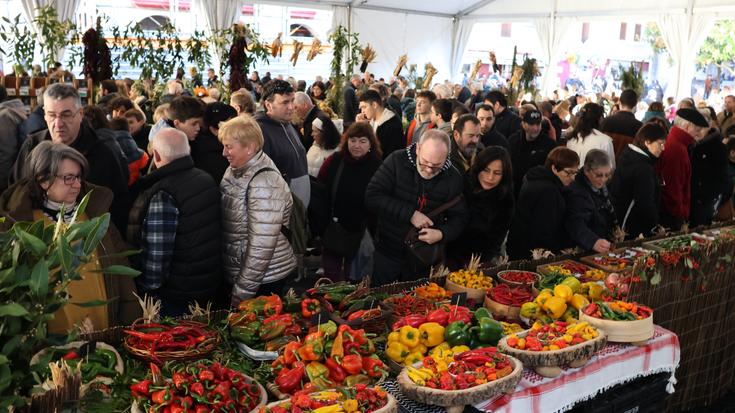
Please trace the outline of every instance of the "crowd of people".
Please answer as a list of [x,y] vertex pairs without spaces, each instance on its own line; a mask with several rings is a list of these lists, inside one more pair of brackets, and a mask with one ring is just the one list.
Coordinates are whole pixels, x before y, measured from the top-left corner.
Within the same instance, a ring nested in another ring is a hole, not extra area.
[[[672,230],[710,224],[714,219],[731,218],[735,163],[735,96],[726,96],[721,114],[684,98],[670,123],[661,105],[651,104],[643,123],[633,115],[639,96],[627,89],[611,102],[581,101],[577,98],[515,103],[502,91],[437,84],[430,90],[413,90],[403,77],[387,82],[355,74],[342,88],[342,119],[336,119],[324,100],[332,85],[317,78],[307,90],[305,82],[253,73],[247,86],[221,101],[213,70],[204,82],[214,90],[205,97],[188,94],[180,79],[167,83],[167,92],[153,108],[145,92],[129,93],[124,82],[104,81],[96,106],[83,106],[79,93],[71,84],[55,83],[46,88],[30,116],[0,87],[0,187],[0,212],[4,231],[18,221],[43,220],[48,223],[71,218],[85,194],[90,198],[83,220],[110,212],[111,226],[99,250],[82,270],[86,276],[69,287],[72,297],[108,301],[106,307],[59,309],[53,329],[61,332],[88,317],[98,329],[137,318],[133,293],[160,298],[164,315],[181,315],[195,302],[224,308],[259,294],[280,293],[305,274],[304,255],[321,255],[319,273],[335,281],[358,281],[369,275],[373,285],[416,279],[441,262],[453,269],[465,266],[474,253],[493,264],[509,259],[530,259],[535,249],[558,253],[569,248],[605,254],[621,240],[656,234],[661,228]],[[142,272],[136,279],[91,275],[101,266],[109,265],[112,258]],[[110,253],[138,250],[129,260]]]

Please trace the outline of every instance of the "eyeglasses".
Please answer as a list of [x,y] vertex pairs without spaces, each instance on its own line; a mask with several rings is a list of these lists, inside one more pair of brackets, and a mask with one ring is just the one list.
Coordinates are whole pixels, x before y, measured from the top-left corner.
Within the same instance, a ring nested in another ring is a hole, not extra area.
[[62,122],[68,122],[78,114],[79,110],[74,111],[64,111],[58,114],[54,113],[50,113],[48,112],[44,114],[45,119],[49,122],[53,122],[59,118]]
[[75,175],[70,174],[66,175],[56,175],[56,177],[62,178],[65,185],[71,186],[73,185],[75,181],[77,181],[81,184],[82,180],[82,176],[80,175]]
[[571,170],[563,169],[561,172],[565,173],[568,177],[572,177],[576,176],[579,172],[579,170]]
[[428,164],[419,158],[418,159],[418,166],[426,170],[428,170],[434,172],[439,171],[442,169],[443,165],[439,165],[437,166],[429,164]]
[[612,176],[612,173],[603,173],[593,172],[593,175],[594,177],[599,179],[604,178],[608,178]]

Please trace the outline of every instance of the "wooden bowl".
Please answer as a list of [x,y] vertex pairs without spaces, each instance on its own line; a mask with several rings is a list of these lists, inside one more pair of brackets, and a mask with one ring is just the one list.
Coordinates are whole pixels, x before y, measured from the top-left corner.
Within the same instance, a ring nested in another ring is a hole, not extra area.
[[447,279],[445,285],[445,289],[452,293],[467,293],[467,299],[471,299],[478,303],[483,302],[485,298],[486,294],[486,289],[480,289],[468,288],[455,283]]
[[502,393],[508,394],[514,392],[522,376],[523,363],[512,356],[508,356],[514,367],[513,371],[507,376],[491,382],[463,390],[442,390],[416,385],[408,376],[407,369],[403,369],[397,378],[398,385],[403,394],[410,399],[421,403],[445,407],[448,413],[463,411],[464,406],[473,404],[490,399]]
[[640,320],[625,321],[607,320],[590,316],[581,311],[579,311],[580,322],[587,322],[596,328],[604,330],[607,336],[607,340],[612,342],[627,343],[634,343],[646,341],[654,336],[654,330],[653,315]]
[[515,320],[519,320],[520,314],[520,307],[506,305],[493,300],[488,293],[485,299],[484,304],[485,308],[489,310],[493,316],[498,316],[502,317],[506,319]]
[[[124,363],[118,351],[114,347],[102,342],[96,342],[97,349],[98,348],[112,351],[115,355],[117,360],[114,369],[119,374],[124,374]],[[90,388],[90,385],[97,383],[102,383],[108,385],[112,384],[115,380],[111,377],[98,376],[87,383],[82,383],[80,392],[83,396]],[[52,347],[56,349],[77,349],[87,342],[85,341],[76,341],[61,345]],[[41,350],[34,355],[30,361],[30,365],[38,364],[39,360],[50,348],[46,348]]]
[[[508,336],[501,338],[498,344],[498,348],[504,353],[512,356],[520,360],[527,367],[531,367],[535,368],[536,372],[545,377],[557,377],[561,372],[560,366],[568,365],[575,368],[583,366],[591,357],[595,353],[604,347],[607,341],[607,337],[604,330],[598,330],[598,336],[594,339],[558,350],[538,351],[519,350],[508,345],[507,340]],[[515,334],[518,337],[525,337],[529,330]]]
[[[499,282],[508,285],[512,287],[533,287],[537,281],[541,278],[540,274],[530,271],[509,270],[505,270],[497,273],[497,277]],[[527,273],[533,275],[534,281],[528,283],[518,282],[506,279],[504,275],[513,272],[518,272]]]
[[[387,399],[386,405],[379,409],[373,411],[373,413],[398,413],[398,405],[396,400],[391,394],[386,391]],[[284,405],[290,402],[290,398],[286,400],[282,400],[270,403],[263,407],[272,408]],[[335,391],[333,390],[324,390],[327,391]]]

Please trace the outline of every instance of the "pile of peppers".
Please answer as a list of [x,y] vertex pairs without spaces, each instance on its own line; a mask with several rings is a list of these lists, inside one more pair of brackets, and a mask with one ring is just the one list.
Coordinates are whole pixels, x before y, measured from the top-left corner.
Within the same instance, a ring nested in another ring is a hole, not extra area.
[[[195,413],[214,412],[248,412],[255,408],[261,401],[260,387],[254,383],[248,382],[243,374],[225,367],[216,362],[210,365],[198,364],[191,364],[173,371],[171,379],[161,383],[154,383],[152,379],[145,379],[129,386],[133,396],[143,410],[147,412],[178,413],[191,412]],[[152,377],[161,376],[157,366],[151,363]]]
[[[100,376],[112,378],[119,373],[115,369],[117,362],[117,355],[111,350],[96,348],[95,351],[83,357],[80,356],[76,350],[58,349],[50,349],[51,355],[51,361],[57,361],[62,358],[70,367],[75,368],[79,362],[82,362],[80,369],[81,373],[82,382],[87,383]],[[51,376],[50,369],[46,368],[48,374],[47,378]]]
[[430,357],[424,358],[421,369],[411,369],[410,378],[419,385],[442,390],[463,390],[503,378],[513,372],[513,365],[506,356],[498,352],[495,347],[487,347],[463,352],[454,356],[454,362],[449,365],[447,370],[440,369],[435,361]]
[[262,407],[257,413],[300,413],[304,412],[317,413],[370,413],[384,407],[387,403],[388,399],[386,391],[380,387],[369,387],[363,384],[358,384],[353,388],[345,388],[338,391],[327,391],[311,394],[299,394],[292,396],[289,400],[272,407]]
[[192,350],[206,344],[214,345],[218,333],[203,323],[187,320],[178,320],[172,324],[160,324],[154,323],[138,324],[124,330],[125,336],[125,341],[130,347],[149,351],[151,358],[160,364],[161,360],[156,353],[162,351],[179,351]]
[[489,294],[491,299],[501,304],[518,307],[522,306],[524,303],[533,301],[533,294],[527,287],[512,287],[506,284],[499,284],[490,290]]
[[302,333],[302,328],[291,313],[282,314],[283,305],[279,296],[272,295],[267,297],[257,297],[241,302],[238,308],[238,312],[231,313],[228,317],[228,324],[230,328],[230,334],[233,339],[255,349],[270,351],[275,351],[279,349]]
[[286,345],[282,353],[271,365],[276,372],[275,383],[280,392],[287,394],[309,393],[339,386],[353,387],[357,384],[375,381],[389,374],[387,368],[375,353],[375,346],[363,330],[355,330],[346,325],[342,325],[337,329],[335,324],[335,329],[321,328],[307,335],[302,342],[294,341]]

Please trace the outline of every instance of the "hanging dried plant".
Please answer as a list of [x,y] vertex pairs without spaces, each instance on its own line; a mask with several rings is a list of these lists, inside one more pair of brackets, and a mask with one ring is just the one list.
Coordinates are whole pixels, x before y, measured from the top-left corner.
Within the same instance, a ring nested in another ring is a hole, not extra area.
[[397,65],[393,73],[393,76],[398,76],[403,68],[406,64],[408,59],[406,54],[403,55],[399,57]]
[[278,36],[273,41],[271,44],[271,54],[274,58],[275,57],[277,56],[282,57],[283,44],[282,45],[281,37],[283,33],[279,32]]
[[360,70],[363,74],[367,69],[368,64],[373,62],[376,56],[376,53],[369,43],[362,51],[362,62],[360,68]]
[[434,75],[438,72],[434,66],[433,66],[430,62],[425,65],[425,74],[424,78],[423,87],[424,89],[428,89],[431,85],[432,81]]
[[312,61],[317,55],[321,53],[322,49],[322,45],[321,41],[317,38],[314,38],[309,51],[306,58],[307,61]]
[[478,59],[473,66],[472,70],[469,77],[469,82],[471,82],[474,80],[482,65],[482,63],[481,59]]
[[294,68],[296,64],[299,57],[299,55],[304,46],[303,42],[295,41],[293,43],[293,53],[290,59],[289,59],[293,64]]

